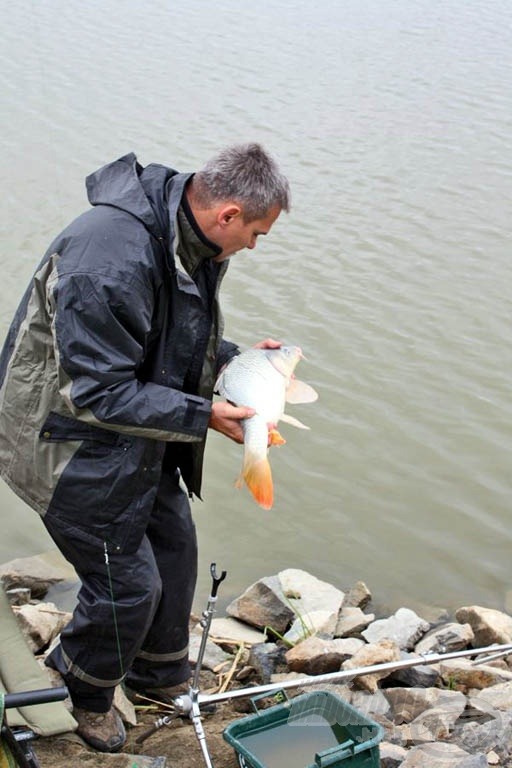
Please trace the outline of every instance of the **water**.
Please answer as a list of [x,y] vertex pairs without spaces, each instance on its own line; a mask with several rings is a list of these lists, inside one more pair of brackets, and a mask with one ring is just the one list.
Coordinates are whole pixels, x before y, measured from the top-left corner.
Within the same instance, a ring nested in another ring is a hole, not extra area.
[[253,731],[239,737],[238,741],[258,763],[266,768],[307,768],[315,763],[315,754],[339,747],[338,757],[348,746],[353,746],[354,742],[346,729],[336,724],[332,725],[321,715],[310,715],[303,721],[284,721],[272,726],[258,729],[253,722]]
[[[248,4],[194,0],[178,5],[164,0],[24,2],[0,2],[5,18],[0,66],[2,176],[0,326],[4,332],[35,264],[53,235],[86,206],[83,177],[104,163],[134,149],[142,163],[159,162],[193,170],[222,146],[236,141],[259,140],[279,159],[292,184],[293,208],[253,252],[234,257],[223,290],[227,335],[244,346],[270,335],[302,346],[307,356],[297,373],[320,392],[318,404],[290,407],[290,412],[312,428],[306,433],[283,424],[287,445],[271,452],[277,500],[271,513],[261,512],[246,491],[232,488],[241,462],[240,448],[213,433],[208,441],[203,503],[193,505],[200,539],[201,573],[198,594],[203,605],[209,586],[209,562],[229,571],[221,592],[224,602],[258,578],[288,567],[304,568],[342,588],[364,578],[378,603],[389,607],[478,603],[512,611],[510,497],[512,414],[509,380],[511,366],[512,264],[509,254],[512,164],[509,148],[512,123],[512,6],[506,0],[484,3],[474,0],[321,0],[313,5],[302,0]],[[3,514],[0,561],[52,547],[39,520],[2,485],[0,498]]]

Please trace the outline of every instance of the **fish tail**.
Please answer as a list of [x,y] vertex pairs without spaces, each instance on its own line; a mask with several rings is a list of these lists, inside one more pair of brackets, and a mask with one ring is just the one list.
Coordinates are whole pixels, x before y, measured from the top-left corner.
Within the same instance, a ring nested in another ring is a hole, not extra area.
[[254,457],[250,455],[245,458],[243,469],[243,477],[254,498],[261,507],[268,510],[273,506],[273,484],[271,470],[268,458]]

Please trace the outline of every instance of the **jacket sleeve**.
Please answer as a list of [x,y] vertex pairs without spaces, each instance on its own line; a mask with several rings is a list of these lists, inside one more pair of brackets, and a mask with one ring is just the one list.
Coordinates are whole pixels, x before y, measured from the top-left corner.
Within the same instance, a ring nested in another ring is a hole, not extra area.
[[240,354],[240,350],[238,346],[232,342],[222,339],[216,361],[216,377],[222,368],[234,357]]
[[206,433],[212,405],[209,400],[155,383],[143,383],[137,377],[137,371],[143,363],[154,304],[154,297],[149,287],[133,277],[125,282],[100,275],[74,272],[60,275],[47,288],[48,300],[53,316],[53,334],[60,393],[75,417],[97,426],[139,436],[168,441],[200,441]]

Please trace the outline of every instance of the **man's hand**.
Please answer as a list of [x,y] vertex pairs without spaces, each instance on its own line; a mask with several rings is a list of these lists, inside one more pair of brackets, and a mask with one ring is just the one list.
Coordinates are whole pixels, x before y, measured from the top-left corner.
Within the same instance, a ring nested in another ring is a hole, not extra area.
[[268,338],[255,344],[253,348],[264,349],[276,349],[282,347],[282,342],[271,338]]
[[223,401],[213,402],[209,423],[209,427],[223,434],[238,443],[243,444],[244,439],[241,421],[252,416],[257,412],[252,408],[241,406],[235,406],[230,403]]

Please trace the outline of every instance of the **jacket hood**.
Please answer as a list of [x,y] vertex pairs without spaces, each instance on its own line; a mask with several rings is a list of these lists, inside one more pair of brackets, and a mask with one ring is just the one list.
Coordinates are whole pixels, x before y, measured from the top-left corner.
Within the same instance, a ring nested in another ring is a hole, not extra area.
[[86,178],[86,185],[89,202],[93,205],[109,205],[125,211],[138,218],[152,234],[158,237],[165,236],[168,229],[167,204],[167,183],[173,176],[177,175],[177,171],[158,164],[151,164],[144,168],[138,162],[134,153],[130,153],[97,170]]

